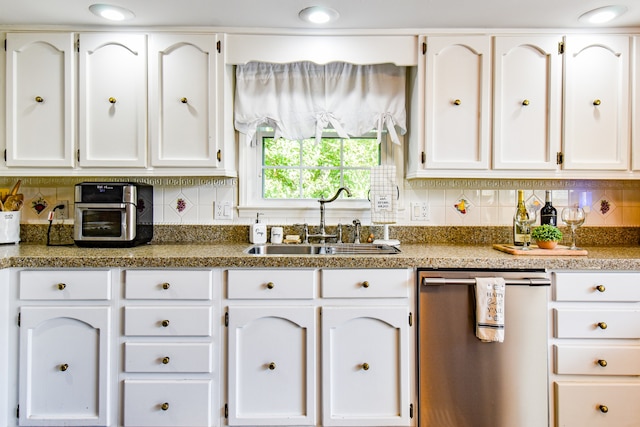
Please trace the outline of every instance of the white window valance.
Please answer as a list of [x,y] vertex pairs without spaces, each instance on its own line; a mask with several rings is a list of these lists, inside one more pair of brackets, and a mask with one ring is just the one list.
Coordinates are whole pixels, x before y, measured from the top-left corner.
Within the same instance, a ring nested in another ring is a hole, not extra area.
[[252,62],[236,67],[235,128],[246,135],[251,142],[258,126],[265,124],[274,128],[275,137],[297,140],[314,137],[319,141],[325,128],[331,127],[342,137],[359,136],[376,129],[380,143],[382,128],[387,129],[393,142],[400,145],[398,134],[406,134],[406,119],[405,96],[406,69],[392,64],[358,65],[343,63],[332,63],[321,65],[309,62],[278,64]]

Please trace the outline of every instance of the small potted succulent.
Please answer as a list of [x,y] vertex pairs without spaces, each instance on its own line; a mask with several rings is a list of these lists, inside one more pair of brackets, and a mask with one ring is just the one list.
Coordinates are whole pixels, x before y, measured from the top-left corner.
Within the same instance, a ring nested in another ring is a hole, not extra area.
[[531,236],[536,242],[538,247],[542,249],[554,249],[558,242],[562,240],[563,236],[562,232],[555,226],[548,224],[543,224],[533,229]]

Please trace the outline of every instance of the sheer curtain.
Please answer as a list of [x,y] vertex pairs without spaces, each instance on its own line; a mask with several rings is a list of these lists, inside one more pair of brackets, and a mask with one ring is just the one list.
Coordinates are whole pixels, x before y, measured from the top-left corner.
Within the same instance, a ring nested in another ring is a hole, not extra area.
[[236,67],[235,128],[252,140],[259,125],[265,124],[274,128],[275,136],[295,140],[315,137],[319,142],[325,128],[330,126],[342,137],[359,136],[376,129],[380,143],[382,129],[386,127],[393,142],[400,145],[398,135],[406,133],[405,87],[406,79],[405,67],[399,67],[393,64],[359,65],[344,63],[331,63],[323,65],[307,62],[280,64],[250,62]]

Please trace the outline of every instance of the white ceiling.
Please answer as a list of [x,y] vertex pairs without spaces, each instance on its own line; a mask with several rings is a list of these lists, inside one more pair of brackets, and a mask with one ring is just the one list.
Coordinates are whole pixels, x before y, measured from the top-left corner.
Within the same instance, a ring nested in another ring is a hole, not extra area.
[[[295,30],[320,27],[302,22],[298,17],[298,12],[303,8],[314,5],[326,5],[339,11],[339,20],[323,28],[336,29],[392,29],[421,28],[436,29],[481,28],[574,29],[595,27],[578,22],[579,15],[591,9],[611,4],[626,5],[628,13],[605,26],[609,28],[640,27],[640,0],[94,0],[0,0],[0,25],[57,26],[145,26],[272,28]],[[107,23],[89,12],[88,5],[99,2],[110,3],[126,7],[137,15],[134,19],[123,24]]]

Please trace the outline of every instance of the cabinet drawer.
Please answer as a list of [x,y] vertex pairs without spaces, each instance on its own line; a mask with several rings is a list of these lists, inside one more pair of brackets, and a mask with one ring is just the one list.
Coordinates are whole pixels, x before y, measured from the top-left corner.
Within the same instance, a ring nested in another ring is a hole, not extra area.
[[156,427],[173,426],[181,427],[186,426],[195,427],[212,425],[211,414],[211,382],[206,380],[149,381],[136,380],[124,380],[124,427],[142,426]]
[[556,338],[640,338],[640,310],[586,310],[554,309],[556,324]]
[[124,330],[126,336],[211,336],[212,332],[212,315],[210,307],[195,307],[125,307],[125,325]]
[[322,296],[325,298],[407,298],[410,290],[413,285],[410,270],[406,269],[324,269],[322,272]]
[[560,345],[554,346],[556,362],[555,365],[555,373],[568,375],[572,374],[577,375],[623,375],[636,376],[640,375],[640,346],[581,346]]
[[163,373],[172,372],[195,373],[208,373],[212,372],[212,363],[213,357],[211,353],[211,343],[130,343],[125,343],[125,372],[144,372]]
[[640,273],[634,273],[624,272],[596,273],[591,272],[587,273],[554,273],[555,285],[554,300],[559,301],[624,301],[631,302],[640,301]]
[[556,382],[555,387],[558,404],[556,410],[557,426],[617,427],[636,426],[640,417],[640,384],[620,383],[606,383]]
[[111,279],[109,270],[25,270],[19,272],[19,296],[23,300],[109,300],[111,296]]
[[280,270],[228,270],[228,288],[227,290],[229,299],[310,299],[314,298],[315,290],[316,274],[316,270]]
[[212,300],[212,272],[207,270],[128,270],[125,273],[125,298],[130,299],[153,299],[162,300],[166,299],[179,300]]

